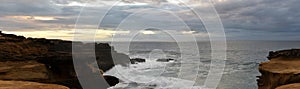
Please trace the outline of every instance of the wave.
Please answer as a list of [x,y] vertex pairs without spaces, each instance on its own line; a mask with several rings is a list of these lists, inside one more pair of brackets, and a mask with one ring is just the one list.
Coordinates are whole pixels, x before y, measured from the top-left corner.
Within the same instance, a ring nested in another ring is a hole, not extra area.
[[117,65],[110,70],[105,73],[104,75],[108,75],[115,76],[121,80],[122,82],[118,84],[115,86],[108,88],[111,89],[149,89],[147,88],[156,89],[202,89],[202,87],[200,86],[193,86],[195,83],[195,81],[187,80],[173,77],[169,77],[161,76],[161,74],[164,70],[164,66],[165,67],[167,63],[156,62],[152,61],[151,62],[147,61],[149,62],[143,63],[130,65],[129,67],[121,66],[122,65]]

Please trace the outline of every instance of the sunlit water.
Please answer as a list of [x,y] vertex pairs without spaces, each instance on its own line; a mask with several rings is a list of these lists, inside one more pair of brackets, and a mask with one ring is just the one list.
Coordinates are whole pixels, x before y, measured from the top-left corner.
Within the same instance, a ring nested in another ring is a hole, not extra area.
[[[196,89],[200,89],[204,87],[205,81],[209,72],[212,58],[211,55],[211,47],[209,42],[197,42],[198,48],[192,45],[194,44],[190,42],[181,43],[185,45],[179,48],[178,44],[169,42],[164,43],[160,42],[132,42],[129,47],[130,51],[126,52],[121,49],[115,49],[119,52],[127,53],[132,58],[146,58],[146,63],[133,64],[127,67],[120,66],[116,66],[110,71],[105,74],[116,76],[122,80],[122,83],[120,83],[114,87],[110,87],[113,89],[181,89],[187,89],[191,88]],[[257,69],[260,62],[267,61],[266,57],[267,57],[269,51],[273,50],[277,50],[295,48],[300,48],[300,42],[290,41],[227,41],[227,52],[226,50],[227,57],[225,63],[225,68],[223,72],[223,76],[220,81],[217,88],[220,89],[257,89],[256,75],[257,76],[261,75],[260,74]],[[158,62],[155,60],[160,58],[171,58],[177,61],[163,62]],[[189,51],[196,48],[199,49],[199,52]],[[113,46],[122,46],[124,43],[118,43]]]

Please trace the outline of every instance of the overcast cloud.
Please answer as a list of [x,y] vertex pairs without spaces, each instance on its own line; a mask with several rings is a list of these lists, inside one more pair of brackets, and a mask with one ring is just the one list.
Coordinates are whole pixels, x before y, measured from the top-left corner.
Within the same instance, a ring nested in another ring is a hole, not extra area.
[[[236,40],[299,40],[299,36],[300,30],[298,30],[300,26],[300,9],[299,0],[214,0],[213,3],[224,25],[226,35],[228,39]],[[90,14],[79,17],[86,23],[80,25],[85,26],[87,30],[91,24],[100,23],[92,19],[99,16],[99,13],[105,14],[104,10],[109,8],[109,6],[115,1],[109,0],[0,0],[0,29],[4,31],[49,31],[72,30],[83,6],[85,6],[85,12]],[[143,28],[149,30],[154,29],[156,32],[163,29],[157,26],[163,25],[165,30],[189,30],[184,26],[187,25],[192,31],[184,33],[190,33],[200,37],[199,38],[207,39],[207,35],[203,35],[206,31],[201,21],[192,12],[189,8],[185,7],[183,3],[191,5],[191,8],[205,8],[208,0],[180,0],[183,2],[178,2],[175,0],[151,0],[151,2],[148,0],[122,0],[122,2],[112,8],[107,14],[99,27],[102,29],[115,29],[120,25],[122,21],[128,19],[128,17],[132,17],[126,22],[127,27],[123,26],[122,30],[141,30],[141,24],[146,24],[154,27],[150,29]],[[155,36],[155,39],[160,38]],[[150,34],[143,34],[148,36]]]

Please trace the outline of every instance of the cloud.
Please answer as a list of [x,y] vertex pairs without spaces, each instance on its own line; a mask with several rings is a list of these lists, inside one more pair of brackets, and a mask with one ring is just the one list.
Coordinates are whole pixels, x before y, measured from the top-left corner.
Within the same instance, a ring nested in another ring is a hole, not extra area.
[[182,34],[192,34],[196,33],[196,31],[182,31]]
[[262,1],[258,0],[252,0],[250,1],[229,1],[225,3],[220,3],[216,5],[217,9],[220,13],[222,15],[220,15],[226,28],[236,29],[253,30],[268,31],[272,32],[285,31],[294,31],[298,29],[300,25],[297,23],[300,23],[300,19],[298,17],[299,13],[300,15],[300,10],[298,9],[300,6],[295,3],[300,3],[300,1],[298,0],[283,0],[285,1],[279,0],[276,1],[272,0],[266,0]]
[[54,20],[58,20],[54,17],[48,16],[6,16],[3,18],[9,18],[19,20],[38,20],[45,21]]
[[1,0],[0,7],[1,15],[50,15],[61,12],[59,7],[52,6],[54,5],[48,0],[33,0],[35,1],[29,0],[20,0],[22,1],[16,0]]
[[[299,29],[300,27],[300,11],[299,0],[219,0],[213,0],[213,3],[220,16],[225,28],[228,38],[233,39],[237,38],[242,39],[249,39],[247,38],[256,39],[260,38],[269,39],[278,39],[276,38],[285,39],[291,39],[298,40],[294,34],[300,33]],[[80,25],[86,29],[94,29],[92,25],[99,22],[101,20],[95,20],[102,14],[106,14],[105,10],[117,0],[1,0],[0,7],[0,26],[2,30],[11,31],[50,31],[71,30],[74,28],[77,17],[81,12],[82,6],[86,6],[84,10],[85,14],[80,17],[82,23],[76,25]],[[185,3],[195,8],[200,8],[205,9],[210,4],[205,0],[180,0],[183,2],[179,2],[175,0],[123,0],[119,4],[115,5],[106,15],[99,27],[104,29],[108,28],[112,29],[117,28],[120,24],[124,24],[120,29],[131,30],[143,30],[155,33],[155,34],[159,34],[160,32],[153,29],[144,29],[147,28],[158,28],[164,30],[175,30],[182,34],[190,34],[201,37],[207,37],[205,27],[202,23],[201,19],[194,15],[190,9],[184,6]],[[110,38],[111,34],[105,36]],[[122,23],[122,22],[126,22],[126,24]]]
[[[74,33],[76,32],[73,30],[62,30],[56,31],[52,30],[42,31],[4,31],[4,33],[14,34],[28,37],[39,38],[57,39],[71,40],[75,40],[73,39],[75,35],[76,34],[77,37],[75,38],[84,38],[86,40],[90,41],[94,39],[109,39],[114,35],[116,34],[121,35],[126,35],[130,33],[130,31],[123,30],[121,31],[108,30],[100,29],[76,29],[81,31],[79,32],[84,32],[82,33]],[[93,30],[97,33],[92,33],[96,35],[94,36],[87,36],[87,33],[92,32],[94,32],[90,30]]]
[[144,30],[148,31],[160,31],[162,29],[154,28],[148,28]]
[[150,30],[146,31],[142,31],[140,32],[146,35],[150,35],[157,34],[153,31],[148,31]]
[[[4,28],[1,30],[5,30],[10,31],[10,30],[19,31],[26,30],[24,31],[45,30],[55,30],[64,29],[61,27],[70,27],[70,25],[74,25],[75,21],[71,16],[77,16],[79,12],[76,12],[75,9],[77,7],[72,7],[66,8],[55,5],[51,0],[23,0],[19,1],[15,0],[1,0],[0,7],[0,26]],[[66,23],[65,23],[68,19],[69,21],[70,22]],[[55,22],[57,23],[51,23],[51,21]],[[72,23],[73,24],[68,24],[68,23]],[[65,28],[68,29],[70,28]]]

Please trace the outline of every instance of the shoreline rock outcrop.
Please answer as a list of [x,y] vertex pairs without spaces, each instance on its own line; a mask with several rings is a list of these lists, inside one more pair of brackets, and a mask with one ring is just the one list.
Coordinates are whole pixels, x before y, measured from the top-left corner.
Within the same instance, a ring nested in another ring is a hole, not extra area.
[[[270,52],[268,57],[269,61],[268,62],[264,62],[259,65],[259,70],[261,74],[262,75],[257,77],[259,78],[257,81],[258,85],[258,89],[296,89],[300,89],[299,84],[293,84],[296,83],[300,83],[300,65],[299,67],[300,61],[300,50],[298,49],[292,49],[288,50],[283,50],[274,52]],[[287,87],[293,87],[295,88],[285,88]],[[289,85],[292,84],[294,85]]]
[[158,59],[155,61],[162,62],[167,62],[174,61],[176,60],[169,58],[165,58],[167,59]]
[[69,88],[61,85],[53,84],[46,84],[33,82],[23,81],[4,81],[0,80],[0,89],[71,89]]
[[299,89],[300,87],[300,83],[296,83],[292,84],[289,84],[280,86],[275,89]]
[[146,62],[146,59],[140,58],[134,58],[130,59],[131,64],[135,64],[139,63]]
[[[29,81],[43,83],[58,84],[66,86],[72,89],[82,89],[79,83],[78,78],[74,69],[73,61],[72,48],[72,41],[66,41],[53,39],[35,38],[27,38],[22,36],[18,36],[11,34],[5,34],[0,31],[0,80],[19,81]],[[85,68],[89,68],[91,72],[104,71],[104,72],[112,68],[115,64],[119,64],[124,65],[130,64],[130,58],[126,55],[121,53],[117,53],[109,44],[105,43],[88,43],[74,42],[79,46],[83,47],[89,45],[95,46],[94,52],[89,52],[88,56],[89,55],[95,55],[96,61],[97,63],[82,60],[82,64],[81,66]]]

